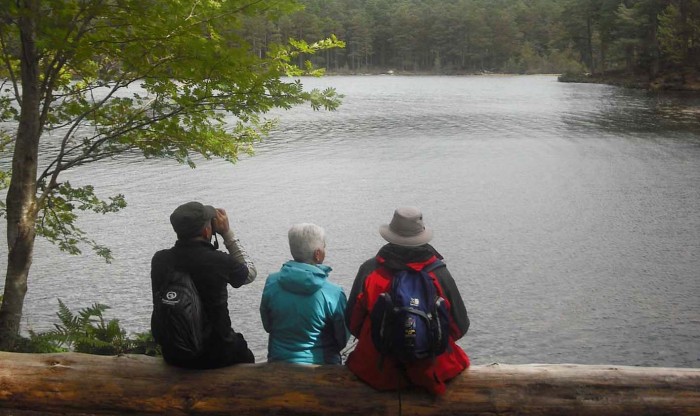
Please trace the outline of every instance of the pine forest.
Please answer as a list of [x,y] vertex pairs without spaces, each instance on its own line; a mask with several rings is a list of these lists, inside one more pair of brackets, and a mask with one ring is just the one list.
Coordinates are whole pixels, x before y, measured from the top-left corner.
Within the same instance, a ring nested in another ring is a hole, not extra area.
[[245,25],[245,35],[257,53],[265,54],[268,42],[296,38],[311,42],[333,34],[346,43],[346,48],[330,50],[313,58],[313,63],[333,73],[409,73],[413,74],[536,73],[588,74],[595,76],[614,76],[645,81],[659,80],[672,86],[696,81],[700,66],[700,0],[300,0],[304,8],[272,24],[264,17],[249,19]]

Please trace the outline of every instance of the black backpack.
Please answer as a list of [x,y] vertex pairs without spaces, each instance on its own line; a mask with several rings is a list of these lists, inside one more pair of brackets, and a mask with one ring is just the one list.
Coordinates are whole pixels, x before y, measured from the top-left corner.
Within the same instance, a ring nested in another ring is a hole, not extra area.
[[205,315],[198,292],[188,272],[172,270],[168,272],[167,281],[157,292],[154,301],[154,306],[151,323],[152,331],[154,338],[161,346],[165,355],[172,358],[183,359],[192,359],[197,357],[202,353],[204,346]]
[[374,306],[370,315],[373,344],[382,356],[389,355],[393,356],[403,363],[409,363],[420,359],[437,356],[445,352],[448,344],[449,328],[449,313],[445,300],[437,294],[437,290],[428,272],[445,265],[439,259],[423,268],[420,272],[412,270],[401,270],[392,277],[391,287],[388,292],[381,293]]

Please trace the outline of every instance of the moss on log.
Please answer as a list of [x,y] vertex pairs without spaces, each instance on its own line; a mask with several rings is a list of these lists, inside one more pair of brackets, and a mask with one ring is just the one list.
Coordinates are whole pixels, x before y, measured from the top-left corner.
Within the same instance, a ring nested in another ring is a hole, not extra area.
[[[305,366],[285,364],[241,365],[222,369],[201,371],[179,369],[164,364],[161,359],[138,355],[110,357],[73,353],[55,354],[21,354],[0,352],[0,415],[87,415],[118,414],[147,415],[159,414],[178,415],[393,415],[399,412],[397,392],[377,392],[360,381],[343,366]],[[402,395],[402,413],[406,415],[479,415],[509,414],[530,415],[700,415],[700,369],[649,368],[621,366],[553,365],[494,365],[474,366],[451,382],[445,395],[436,399],[418,390],[404,391]]]

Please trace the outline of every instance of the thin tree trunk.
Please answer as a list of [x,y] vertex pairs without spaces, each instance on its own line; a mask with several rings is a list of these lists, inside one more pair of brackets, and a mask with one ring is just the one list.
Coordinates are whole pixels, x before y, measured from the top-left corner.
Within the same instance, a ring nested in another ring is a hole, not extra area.
[[592,20],[590,16],[586,19],[587,27],[587,51],[589,62],[589,70],[591,74],[596,74],[596,68],[594,60],[593,47],[593,37]]
[[606,61],[607,61],[607,57],[608,43],[607,39],[604,39],[604,36],[601,36],[600,47],[600,65],[601,73],[605,74],[607,70]]
[[19,332],[24,299],[27,291],[27,279],[32,260],[32,256],[35,238],[35,224],[37,212],[36,201],[36,181],[39,138],[41,134],[40,117],[40,103],[41,95],[39,79],[38,55],[35,36],[36,30],[35,17],[39,9],[39,0],[25,0],[20,7],[24,8],[19,21],[20,37],[22,50],[21,69],[22,98],[20,119],[14,151],[12,167],[13,171],[6,202],[7,210],[7,232],[8,254],[7,271],[2,306],[0,310],[0,350],[11,349]]
[[688,47],[691,43],[692,24],[689,18],[689,6],[688,1],[681,1],[679,7],[680,18],[681,26],[681,31],[680,35],[681,39],[682,57],[682,64],[685,66],[690,66],[692,61],[691,60],[688,51]]
[[658,23],[654,17],[650,36],[651,54],[652,56],[650,64],[649,73],[651,79],[655,78],[660,72],[660,50],[657,32]]

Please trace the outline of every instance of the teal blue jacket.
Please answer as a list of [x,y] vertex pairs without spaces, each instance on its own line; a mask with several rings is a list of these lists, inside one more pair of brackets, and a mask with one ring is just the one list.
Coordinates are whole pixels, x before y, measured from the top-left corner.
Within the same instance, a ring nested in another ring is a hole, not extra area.
[[341,364],[340,352],[345,346],[350,335],[345,324],[346,295],[341,287],[328,281],[328,274],[333,269],[323,264],[315,265],[289,261],[282,266],[281,270],[268,276],[263,292],[260,308],[260,312],[264,328],[269,334],[268,353],[268,362],[283,361],[295,363],[318,364]]

